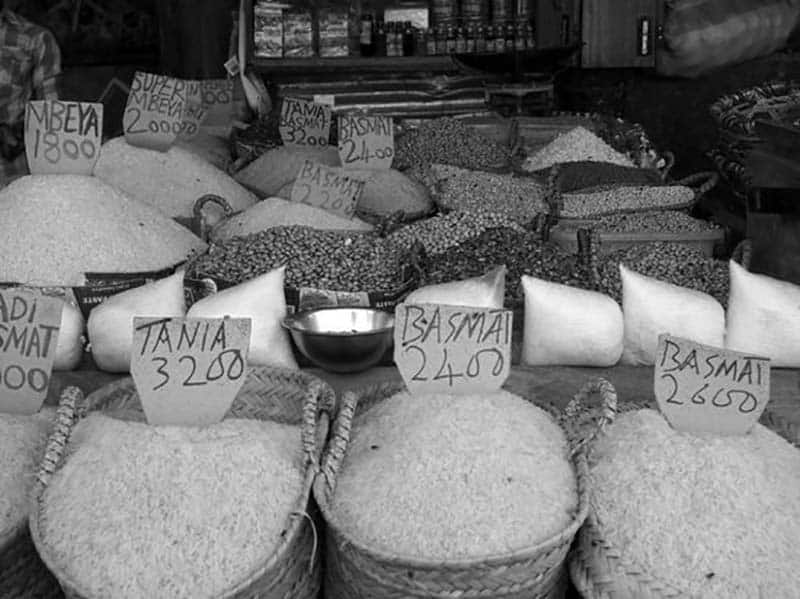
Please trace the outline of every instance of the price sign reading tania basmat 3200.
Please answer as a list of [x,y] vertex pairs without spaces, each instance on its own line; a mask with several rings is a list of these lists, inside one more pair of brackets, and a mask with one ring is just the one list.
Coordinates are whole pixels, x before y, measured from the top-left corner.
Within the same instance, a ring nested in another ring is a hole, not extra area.
[[156,74],[137,71],[134,76],[123,117],[123,130],[126,141],[132,145],[163,151],[168,150],[183,129],[184,106],[187,95],[187,82],[183,80]]
[[26,155],[31,174],[70,174],[91,175],[99,155],[103,128],[103,104],[97,103],[51,100],[49,101],[29,101],[26,106],[24,125],[24,135]]
[[513,312],[505,309],[491,309],[432,304],[400,304],[395,308],[394,360],[409,390],[414,393],[437,393],[466,394],[499,390],[510,373]]
[[147,421],[151,424],[209,425],[222,420],[244,382],[247,372],[247,359],[251,328],[251,318],[231,318],[209,319],[203,318],[160,318],[134,317],[131,373],[142,402]]
[[63,304],[60,299],[17,288],[11,288],[0,291],[0,412],[31,414],[38,412],[46,397],[55,356]]
[[392,118],[384,116],[349,115],[339,115],[338,120],[338,146],[340,158],[345,168],[377,169],[387,169],[391,167],[394,155],[394,134]]
[[356,206],[365,186],[365,182],[346,176],[339,170],[335,170],[318,163],[306,160],[300,170],[293,185],[290,199],[295,202],[304,203],[338,214],[347,218],[351,218],[355,212]]
[[290,145],[327,146],[329,141],[332,118],[332,111],[329,106],[298,98],[285,98],[282,102],[279,120],[279,130],[283,144]]
[[655,394],[660,410],[675,429],[695,433],[708,432],[724,435],[746,434],[759,419],[769,401],[770,385],[770,364],[769,359],[703,345],[684,339],[664,334],[660,336],[655,366]]

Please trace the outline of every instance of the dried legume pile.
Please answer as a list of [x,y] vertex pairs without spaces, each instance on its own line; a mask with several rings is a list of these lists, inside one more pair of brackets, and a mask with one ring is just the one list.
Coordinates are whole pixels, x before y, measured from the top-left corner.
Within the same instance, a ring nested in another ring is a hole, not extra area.
[[436,203],[442,208],[448,210],[487,211],[506,216],[520,223],[527,223],[534,219],[538,213],[547,213],[547,187],[530,178],[468,170],[446,165],[434,164],[431,169],[437,181]]
[[94,413],[75,425],[69,456],[51,480],[42,498],[41,530],[43,541],[58,556],[67,576],[92,597],[139,598],[189,598],[218,596],[233,584],[240,582],[275,549],[287,525],[290,512],[302,493],[303,465],[299,427],[266,421],[230,419],[209,427],[150,426],[143,423],[129,422]]
[[650,409],[620,414],[594,448],[591,466],[592,505],[607,541],[640,571],[681,590],[681,596],[714,599],[792,598],[796,597],[800,579],[797,566],[800,562],[800,500],[800,452],[772,431],[758,424],[745,436],[694,435],[673,430],[660,413]]
[[409,130],[395,140],[395,155],[393,166],[400,170],[436,163],[453,165],[469,169],[480,169],[490,167],[504,167],[510,162],[510,149],[484,136],[459,120],[448,117],[441,117],[424,121],[419,127]]
[[717,230],[721,227],[713,222],[694,218],[683,212],[677,211],[660,211],[656,212],[636,213],[627,213],[603,216],[592,220],[592,228],[598,231],[624,233],[637,232],[683,233],[688,232],[700,232]]
[[550,281],[585,288],[590,285],[589,278],[577,257],[565,252],[555,245],[544,244],[536,234],[507,228],[492,228],[470,239],[431,258],[426,267],[425,284],[435,284],[479,276],[495,266],[506,265],[508,270],[506,278],[506,304],[518,305],[525,300],[519,278],[524,274]]
[[619,152],[586,128],[578,126],[560,135],[547,145],[525,159],[522,166],[524,171],[533,172],[548,168],[556,164],[583,161],[605,162],[630,167],[635,166],[631,159],[624,154]]
[[690,187],[679,185],[663,185],[661,186],[622,186],[605,189],[601,188],[561,194],[562,205],[559,215],[569,218],[582,218],[591,217],[622,210],[638,210],[664,208],[676,205],[687,204],[695,198],[695,191]]
[[726,261],[706,257],[699,249],[686,245],[668,242],[656,242],[646,244],[636,245],[598,257],[599,289],[621,303],[622,293],[619,266],[620,262],[635,272],[677,285],[706,293],[712,296],[724,306],[727,305],[729,285],[728,265]]
[[[603,185],[662,185],[663,181],[659,172],[653,169],[619,165],[612,163],[585,160],[587,161],[566,162],[557,165],[558,171],[558,189],[563,192],[570,192]],[[541,180],[546,180],[550,173],[550,167],[533,173]]]
[[402,281],[405,254],[404,249],[390,240],[367,233],[324,231],[302,226],[281,226],[250,235],[236,237],[210,245],[207,252],[193,260],[186,270],[191,274],[209,276],[233,283],[242,282],[286,264],[285,283],[288,287],[310,287],[350,292],[395,289]]
[[578,501],[575,473],[569,460],[565,434],[548,413],[506,390],[486,395],[455,396],[440,394],[415,396],[403,391],[356,415],[344,464],[339,473],[332,508],[337,524],[358,540],[379,550],[425,559],[458,559],[505,553],[534,545],[563,530],[573,519]]

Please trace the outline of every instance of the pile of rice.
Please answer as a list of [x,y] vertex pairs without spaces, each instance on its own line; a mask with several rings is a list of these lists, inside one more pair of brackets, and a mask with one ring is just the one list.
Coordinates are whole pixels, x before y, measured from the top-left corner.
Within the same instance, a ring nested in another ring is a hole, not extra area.
[[439,560],[480,557],[529,547],[562,531],[574,518],[578,502],[576,479],[563,431],[546,412],[519,397],[503,390],[491,394],[462,396],[435,394],[415,396],[403,391],[356,415],[345,461],[339,474],[331,511],[338,527],[355,539],[378,550],[422,559]]
[[32,489],[37,469],[45,448],[55,414],[54,409],[44,408],[36,414],[29,416],[0,413],[0,540],[28,517],[29,495]]
[[584,161],[601,162],[630,167],[635,166],[632,160],[622,153],[616,150],[596,135],[584,127],[579,126],[560,135],[547,145],[525,159],[522,166],[525,171],[532,172],[551,167],[555,164]]
[[175,599],[219,596],[222,591],[241,581],[275,549],[288,523],[290,512],[303,491],[303,464],[299,427],[266,421],[230,419],[206,428],[167,426],[155,427],[92,413],[76,425],[70,443],[73,448],[62,468],[54,475],[44,494],[40,523],[43,542],[71,580],[88,596],[120,599],[150,597]]
[[758,423],[747,436],[696,435],[675,431],[657,410],[642,410],[621,414],[594,448],[591,467],[592,505],[606,540],[639,570],[682,591],[686,597],[744,599],[797,597],[800,578],[800,452],[776,434]]

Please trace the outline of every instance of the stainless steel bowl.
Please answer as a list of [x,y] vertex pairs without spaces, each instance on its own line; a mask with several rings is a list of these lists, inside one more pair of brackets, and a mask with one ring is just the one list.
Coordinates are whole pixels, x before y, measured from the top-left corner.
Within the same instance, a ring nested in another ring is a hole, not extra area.
[[293,340],[300,352],[320,368],[337,373],[353,373],[363,371],[377,364],[393,344],[394,315],[378,309],[361,307],[323,307],[297,313],[284,318],[282,324],[290,333]]

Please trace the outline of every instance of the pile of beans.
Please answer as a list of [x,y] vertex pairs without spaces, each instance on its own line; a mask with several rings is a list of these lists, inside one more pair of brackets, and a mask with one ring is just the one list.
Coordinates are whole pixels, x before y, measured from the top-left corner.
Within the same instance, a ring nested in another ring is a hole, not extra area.
[[504,168],[510,163],[510,149],[484,136],[459,120],[448,117],[442,117],[425,121],[417,128],[408,131],[396,139],[394,167],[403,170],[415,166],[437,163],[453,165],[471,169],[494,168]]
[[561,195],[562,206],[560,212],[561,216],[569,218],[585,218],[627,210],[641,210],[662,208],[689,203],[695,198],[695,191],[690,187],[679,185],[665,185],[663,186],[622,186],[605,189],[591,190],[585,190],[581,192],[565,193]]
[[545,280],[583,288],[590,287],[590,280],[577,256],[566,253],[556,246],[543,243],[538,234],[507,228],[492,228],[473,238],[431,258],[426,267],[426,284],[435,284],[479,276],[496,266],[505,265],[508,269],[506,279],[506,306],[520,305],[524,300],[520,279],[523,274],[534,276]]
[[598,231],[623,233],[638,232],[652,232],[675,233],[712,231],[721,228],[716,223],[694,218],[685,213],[678,211],[660,211],[658,212],[634,213],[625,213],[600,217],[592,220],[592,228]]
[[405,250],[390,240],[368,233],[325,231],[302,226],[281,226],[250,235],[237,237],[210,245],[208,251],[194,260],[187,271],[192,276],[204,275],[234,283],[245,281],[283,265],[287,266],[285,284],[289,287],[310,287],[350,292],[394,289],[401,284],[406,255]]

